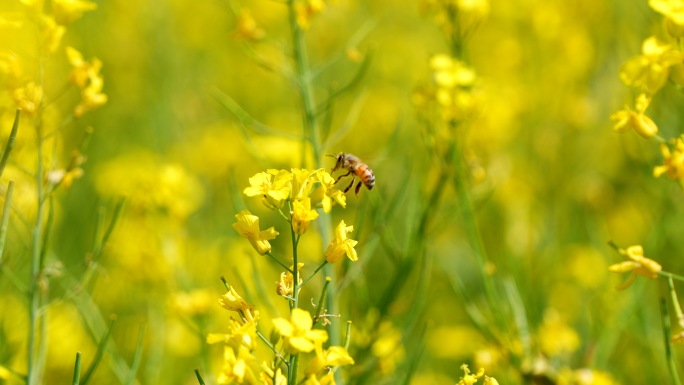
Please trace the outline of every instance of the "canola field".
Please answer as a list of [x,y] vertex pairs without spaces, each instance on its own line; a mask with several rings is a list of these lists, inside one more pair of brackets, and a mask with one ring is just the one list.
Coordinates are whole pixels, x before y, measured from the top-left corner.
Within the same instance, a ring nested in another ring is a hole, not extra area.
[[198,0],[0,0],[0,384],[267,384],[554,385],[681,384],[684,373],[684,317],[678,296],[684,288],[684,0],[417,0]]

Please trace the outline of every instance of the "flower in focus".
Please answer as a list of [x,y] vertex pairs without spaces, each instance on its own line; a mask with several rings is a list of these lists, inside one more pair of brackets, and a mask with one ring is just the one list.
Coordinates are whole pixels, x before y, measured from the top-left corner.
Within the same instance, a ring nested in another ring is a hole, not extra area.
[[484,376],[484,369],[482,368],[475,374],[471,374],[467,364],[462,364],[460,368],[463,370],[464,374],[461,378],[457,385],[471,385],[476,383],[480,378]]
[[273,210],[282,207],[283,203],[290,196],[291,180],[292,176],[287,170],[276,170],[270,169],[265,172],[261,172],[249,178],[250,186],[244,189],[244,194],[250,197],[255,196],[264,196],[262,201],[266,207]]
[[301,200],[305,198],[310,194],[313,187],[315,181],[313,177],[321,170],[318,170],[312,173],[308,170],[304,169],[295,169],[291,169],[292,174],[291,189],[291,198],[294,200]]
[[310,352],[327,341],[328,335],[326,331],[318,329],[312,329],[313,321],[309,312],[298,308],[294,308],[291,313],[291,317],[289,321],[283,318],[272,319],[274,327],[280,334],[283,338],[285,342],[285,350],[292,354],[296,354],[300,352]]
[[653,173],[655,177],[659,177],[664,174],[667,174],[671,179],[683,181],[684,179],[684,141],[680,138],[678,138],[675,144],[674,150],[672,153],[666,144],[661,144],[661,149],[664,159],[664,164],[654,168]]
[[305,385],[335,385],[334,374],[333,372],[329,372],[317,378],[316,374],[311,374],[307,375],[307,376],[302,384]]
[[256,359],[247,348],[242,346],[237,349],[237,355],[233,348],[226,346],[224,349],[224,361],[222,369],[217,379],[218,384],[259,384],[257,375],[260,371],[260,367]]
[[256,318],[256,314],[252,305],[248,304],[237,292],[231,285],[228,292],[222,296],[219,300],[219,304],[224,308],[230,311],[234,311],[241,315],[245,320],[250,321],[254,320]]
[[315,220],[318,216],[318,212],[311,209],[311,199],[308,197],[302,200],[296,200],[293,202],[292,221],[292,225],[295,233],[302,235],[306,232],[311,221]]
[[12,96],[18,108],[22,109],[23,113],[30,115],[34,115],[39,108],[43,97],[43,88],[32,82],[28,82],[25,86],[14,89]]
[[644,256],[643,246],[639,245],[629,246],[627,249],[618,249],[618,252],[629,259],[626,261],[609,266],[609,271],[617,273],[621,273],[631,271],[630,277],[622,284],[617,287],[618,291],[624,289],[630,286],[636,279],[638,275],[653,279],[657,278],[663,267],[655,261]]
[[641,88],[644,92],[652,94],[656,93],[665,83],[669,75],[669,68],[677,63],[681,63],[683,55],[671,45],[661,42],[654,37],[650,37],[643,42],[642,47],[642,54],[632,58],[623,64],[620,70],[620,77],[626,85]]
[[335,230],[334,238],[328,246],[325,252],[325,259],[330,263],[335,263],[346,254],[351,261],[357,261],[358,259],[357,253],[354,247],[358,242],[352,239],[347,239],[347,233],[351,233],[353,230],[353,226],[346,226],[345,222],[342,220]]
[[263,255],[271,251],[271,244],[267,241],[274,239],[279,233],[272,227],[262,231],[259,228],[259,219],[257,216],[253,215],[247,210],[242,210],[241,212],[235,215],[237,222],[233,224],[233,228],[242,236],[248,239],[249,241],[259,254]]
[[345,208],[346,206],[346,197],[342,191],[334,188],[335,180],[327,171],[320,169],[315,172],[315,179],[320,183],[318,188],[312,193],[312,197],[315,201],[320,202],[324,212],[328,214],[331,210],[333,205],[336,203]]
[[62,25],[69,24],[81,18],[84,13],[93,10],[97,8],[97,4],[86,0],[52,0],[52,11],[57,22]]
[[633,111],[628,107],[611,115],[610,119],[616,122],[613,127],[613,131],[624,132],[633,129],[637,134],[647,139],[657,134],[658,128],[653,120],[644,113],[650,103],[651,98],[645,94],[641,93],[637,98],[635,109],[637,111]]
[[[294,287],[293,280],[294,282],[293,274],[288,271],[281,273],[280,278],[280,282],[276,282],[276,293],[281,296],[286,297],[292,297],[294,292]],[[298,274],[298,285],[301,285],[303,281],[300,274]],[[298,263],[297,270],[298,272],[304,265],[304,263]],[[290,270],[293,270],[294,266],[290,266]]]

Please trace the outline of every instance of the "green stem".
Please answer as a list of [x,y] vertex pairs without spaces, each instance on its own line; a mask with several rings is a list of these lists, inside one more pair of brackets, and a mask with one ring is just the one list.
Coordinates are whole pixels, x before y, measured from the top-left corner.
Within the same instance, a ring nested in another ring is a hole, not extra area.
[[11,204],[14,187],[14,181],[10,180],[8,184],[2,216],[0,223],[0,267],[2,265],[4,250],[8,228],[9,222],[9,217],[11,209]]
[[18,130],[21,113],[21,109],[16,109],[15,119],[8,140],[6,144],[4,152],[0,161],[0,177],[2,174],[9,158],[10,153],[14,145]]
[[200,374],[198,369],[195,369],[194,371],[198,380],[199,384],[201,385],[205,385],[205,383]]
[[665,298],[661,298],[661,311],[666,357],[668,368],[673,379],[674,385],[682,385],[677,371],[674,353],[672,349],[671,338],[670,322],[669,315]]
[[675,311],[675,314],[677,318],[679,326],[684,329],[684,314],[679,303],[677,294],[674,285],[673,279],[670,277],[668,277],[668,285],[670,293],[672,304]]
[[292,269],[291,269],[286,265],[274,256],[272,255],[270,251],[265,254],[268,255],[270,257],[277,263],[287,271],[294,275]]
[[[42,269],[41,262],[42,246],[41,248],[43,219],[46,201],[44,196],[43,175],[43,157],[41,125],[38,121],[36,127],[37,162],[35,179],[37,195],[37,210],[35,223],[32,232],[31,273],[31,282],[30,295],[28,353],[27,385],[33,385],[38,383],[40,376],[40,370],[37,366],[36,358],[39,353],[37,346],[38,330],[38,325],[42,317],[39,311],[41,304],[41,297],[39,281]],[[44,338],[47,336],[40,336]]]
[[657,273],[660,275],[666,277],[670,279],[678,280],[679,281],[684,282],[684,276],[664,271],[662,271],[662,270]]
[[327,260],[324,260],[323,263],[320,264],[313,273],[302,282],[302,284],[298,285],[295,286],[295,289],[298,289],[302,287],[312,278],[328,263]]
[[330,277],[326,277],[325,283],[323,288],[321,292],[321,297],[320,295],[319,300],[315,310],[315,314],[313,318],[314,324],[315,325],[319,318],[322,312],[325,305],[325,303],[327,299],[327,293],[330,285],[331,279]]
[[98,366],[101,361],[114,325],[116,318],[113,317],[110,321],[109,327],[105,334],[99,342],[97,351],[93,361],[84,375],[82,384],[85,385],[87,384],[93,375]]
[[[304,110],[304,134],[311,146],[314,157],[314,163],[318,165],[321,160],[320,151],[320,145],[316,125],[315,102],[310,80],[308,55],[304,41],[304,34],[297,21],[297,16],[294,0],[288,0],[290,30],[292,31],[293,49],[293,54],[296,70],[296,76]],[[304,156],[301,163],[306,161]],[[305,152],[305,148],[301,149]]]
[[79,385],[80,380],[81,362],[81,353],[77,351],[76,355],[72,385]]

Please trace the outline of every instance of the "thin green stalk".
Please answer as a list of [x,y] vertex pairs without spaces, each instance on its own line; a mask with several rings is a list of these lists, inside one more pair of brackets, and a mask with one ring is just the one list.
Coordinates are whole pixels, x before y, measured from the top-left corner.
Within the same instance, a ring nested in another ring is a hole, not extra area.
[[11,211],[11,204],[14,187],[14,181],[9,180],[8,186],[5,198],[5,203],[3,209],[2,217],[0,220],[0,266],[2,266],[4,250],[8,228],[10,211]]
[[[32,231],[31,266],[31,279],[28,338],[27,377],[27,385],[34,385],[38,383],[40,376],[40,370],[37,366],[36,359],[40,353],[37,346],[38,330],[38,325],[42,317],[39,313],[41,305],[41,297],[39,281],[42,269],[41,262],[42,247],[41,247],[45,201],[43,181],[43,157],[41,125],[37,121],[36,126],[37,161],[35,178],[37,195],[37,208],[35,224]],[[47,336],[40,336],[44,338]]]
[[82,384],[86,385],[90,380],[102,359],[105,350],[114,325],[116,321],[116,318],[111,318],[109,326],[105,334],[99,342],[97,351],[93,361],[90,365],[83,378]]
[[0,161],[0,177],[1,177],[6,165],[9,158],[10,153],[14,145],[18,130],[21,113],[21,108],[16,110],[15,118],[10,134],[3,153],[2,158]]
[[201,385],[205,385],[205,383],[200,374],[198,369],[195,369],[194,371],[198,380],[199,384]]
[[676,360],[672,349],[671,338],[670,319],[665,298],[661,298],[661,311],[664,340],[665,347],[666,359],[671,376],[675,385],[682,385],[677,371],[676,364]]
[[677,294],[674,285],[673,279],[670,277],[668,277],[668,284],[672,305],[675,311],[675,314],[677,318],[680,328],[684,328],[684,314],[679,303]]
[[76,356],[74,370],[73,376],[72,385],[79,385],[80,380],[81,362],[81,353],[77,351]]
[[326,279],[318,302],[315,310],[315,314],[313,318],[314,322],[314,326],[315,325],[320,317],[321,314],[325,305],[323,304],[326,302],[327,298],[327,293],[330,285],[331,279],[330,277],[326,277]]
[[[266,256],[267,255],[270,257],[277,263],[287,271],[294,275],[293,271],[286,265],[277,258],[271,254],[270,250],[269,252],[266,252]],[[296,269],[296,264],[295,267]]]
[[667,279],[672,279],[684,282],[684,276],[660,270],[658,274],[662,276],[669,278]]
[[131,364],[131,368],[129,372],[128,377],[125,383],[127,385],[131,385],[135,380],[137,371],[140,365],[142,357],[143,344],[145,333],[145,326],[143,323],[140,327],[138,340],[135,353]]
[[351,336],[351,331],[352,321],[347,321],[346,330],[344,341],[344,345],[343,345],[345,349],[348,349],[350,344]]
[[304,280],[303,280],[302,284],[298,285],[296,285],[296,288],[300,288],[302,287],[312,278],[328,263],[327,260],[324,260],[316,269],[311,275]]

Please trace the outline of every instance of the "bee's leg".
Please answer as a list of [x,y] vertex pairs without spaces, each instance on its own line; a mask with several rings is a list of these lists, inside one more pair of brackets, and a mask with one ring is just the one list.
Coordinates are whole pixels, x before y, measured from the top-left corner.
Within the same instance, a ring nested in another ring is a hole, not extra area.
[[347,186],[343,192],[346,193],[350,190],[353,185],[355,180],[353,176],[351,182],[348,186]]
[[355,189],[355,195],[359,196],[358,195],[358,194],[363,183],[361,182],[363,181],[359,181]]
[[334,184],[335,184],[342,178],[348,176],[352,173],[351,169],[347,174],[340,175],[335,181]]

